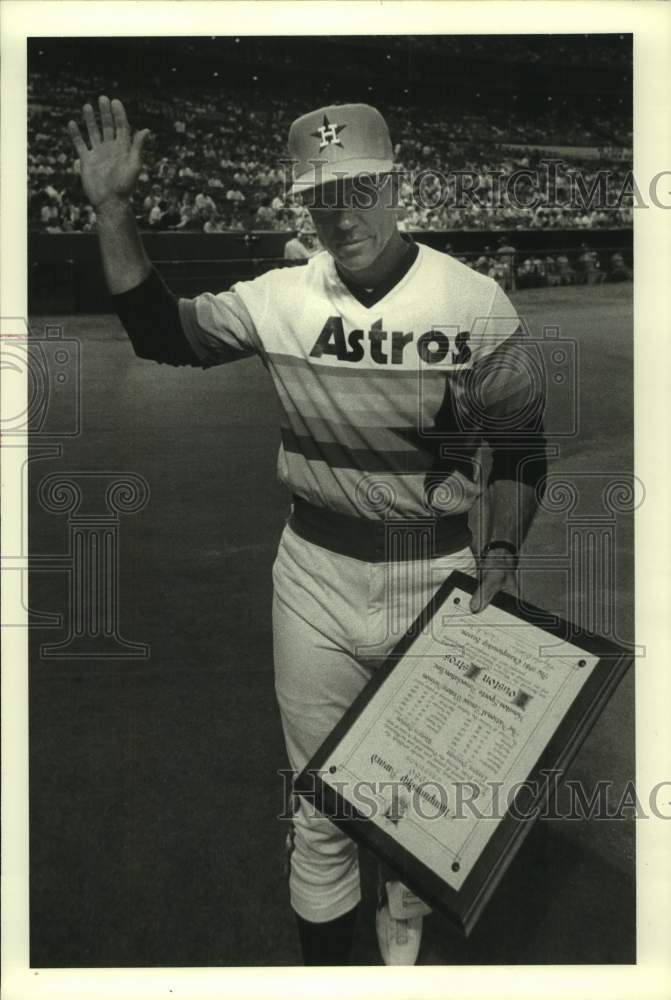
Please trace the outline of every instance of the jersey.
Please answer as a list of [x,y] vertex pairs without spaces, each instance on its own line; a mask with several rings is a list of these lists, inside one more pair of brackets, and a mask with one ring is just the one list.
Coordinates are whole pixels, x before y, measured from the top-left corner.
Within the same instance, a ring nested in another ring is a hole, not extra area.
[[[476,426],[463,426],[454,407],[469,374],[514,333],[520,323],[514,308],[496,282],[444,254],[420,244],[413,264],[397,283],[372,302],[345,285],[330,254],[320,252],[301,268],[276,269],[250,281],[239,281],[230,291],[180,300],[180,317],[187,338],[203,365],[213,365],[257,353],[271,374],[282,408],[278,477],[290,490],[315,504],[347,515],[377,519],[392,516],[406,518],[467,511],[483,488],[472,459],[480,440]],[[506,379],[505,365],[489,379],[499,394]]]

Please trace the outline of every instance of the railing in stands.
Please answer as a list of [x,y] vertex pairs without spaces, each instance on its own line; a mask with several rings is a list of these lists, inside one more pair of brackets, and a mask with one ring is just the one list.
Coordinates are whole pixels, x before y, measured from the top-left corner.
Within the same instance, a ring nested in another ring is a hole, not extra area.
[[[412,233],[415,239],[473,264],[486,255],[495,264],[505,262],[508,274],[495,275],[506,288],[579,282],[589,283],[609,277],[609,267],[613,254],[622,254],[625,273],[633,268],[632,230],[524,230],[505,235],[505,242],[515,248],[515,254],[498,254],[497,243],[502,237],[501,231],[460,231]],[[281,255],[291,233],[274,232],[250,234],[229,233],[215,234],[149,234],[143,239],[150,258],[175,293],[187,297],[206,291],[222,291],[239,280],[248,280],[274,267],[294,266]],[[110,304],[101,269],[96,234],[28,234],[29,311],[33,314],[66,314],[110,311]],[[548,268],[546,259],[566,255],[568,264],[557,279],[556,262]],[[598,267],[586,268],[580,260],[586,249],[597,254]],[[479,266],[487,273],[492,271],[483,263]]]

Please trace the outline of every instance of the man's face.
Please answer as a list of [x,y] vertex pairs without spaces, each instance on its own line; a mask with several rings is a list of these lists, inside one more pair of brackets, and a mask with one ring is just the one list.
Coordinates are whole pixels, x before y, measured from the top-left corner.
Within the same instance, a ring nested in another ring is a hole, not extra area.
[[310,212],[321,244],[345,270],[353,273],[367,269],[374,263],[397,228],[397,214],[394,209],[393,180],[389,174],[379,179],[366,174],[355,178],[341,180],[324,185],[311,191],[304,199]]

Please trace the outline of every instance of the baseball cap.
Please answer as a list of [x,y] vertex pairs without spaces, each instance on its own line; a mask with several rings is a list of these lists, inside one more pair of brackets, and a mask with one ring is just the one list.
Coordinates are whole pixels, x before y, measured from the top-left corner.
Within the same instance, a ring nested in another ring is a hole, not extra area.
[[293,164],[293,180],[291,194],[300,193],[314,187],[346,177],[352,177],[361,174],[377,174],[389,172],[393,167],[393,149],[387,125],[381,113],[374,107],[364,104],[344,104],[323,107],[297,118],[291,125],[288,142],[289,154]]

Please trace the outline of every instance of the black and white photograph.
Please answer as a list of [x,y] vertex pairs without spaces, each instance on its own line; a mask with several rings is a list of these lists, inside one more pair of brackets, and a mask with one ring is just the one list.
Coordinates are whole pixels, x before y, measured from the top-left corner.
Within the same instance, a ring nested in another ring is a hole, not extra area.
[[538,995],[544,974],[583,996],[668,996],[671,980],[650,916],[668,929],[669,874],[669,791],[660,708],[669,701],[668,671],[663,670],[668,527],[649,545],[660,477],[647,454],[664,455],[665,366],[648,351],[668,330],[669,128],[668,66],[644,123],[639,96],[671,27],[665,4],[594,4],[414,4],[254,4],[41,4],[16,34],[22,4],[7,3],[3,81],[3,503],[3,944],[7,1000],[65,995],[57,977],[78,972],[92,996],[166,996],[129,977],[116,994],[106,976],[173,970],[175,995],[201,996],[179,976],[208,969],[220,994],[244,995],[236,974],[269,975],[258,995],[280,995],[284,973],[357,997],[405,987],[404,996],[455,996],[455,973],[490,995]]

